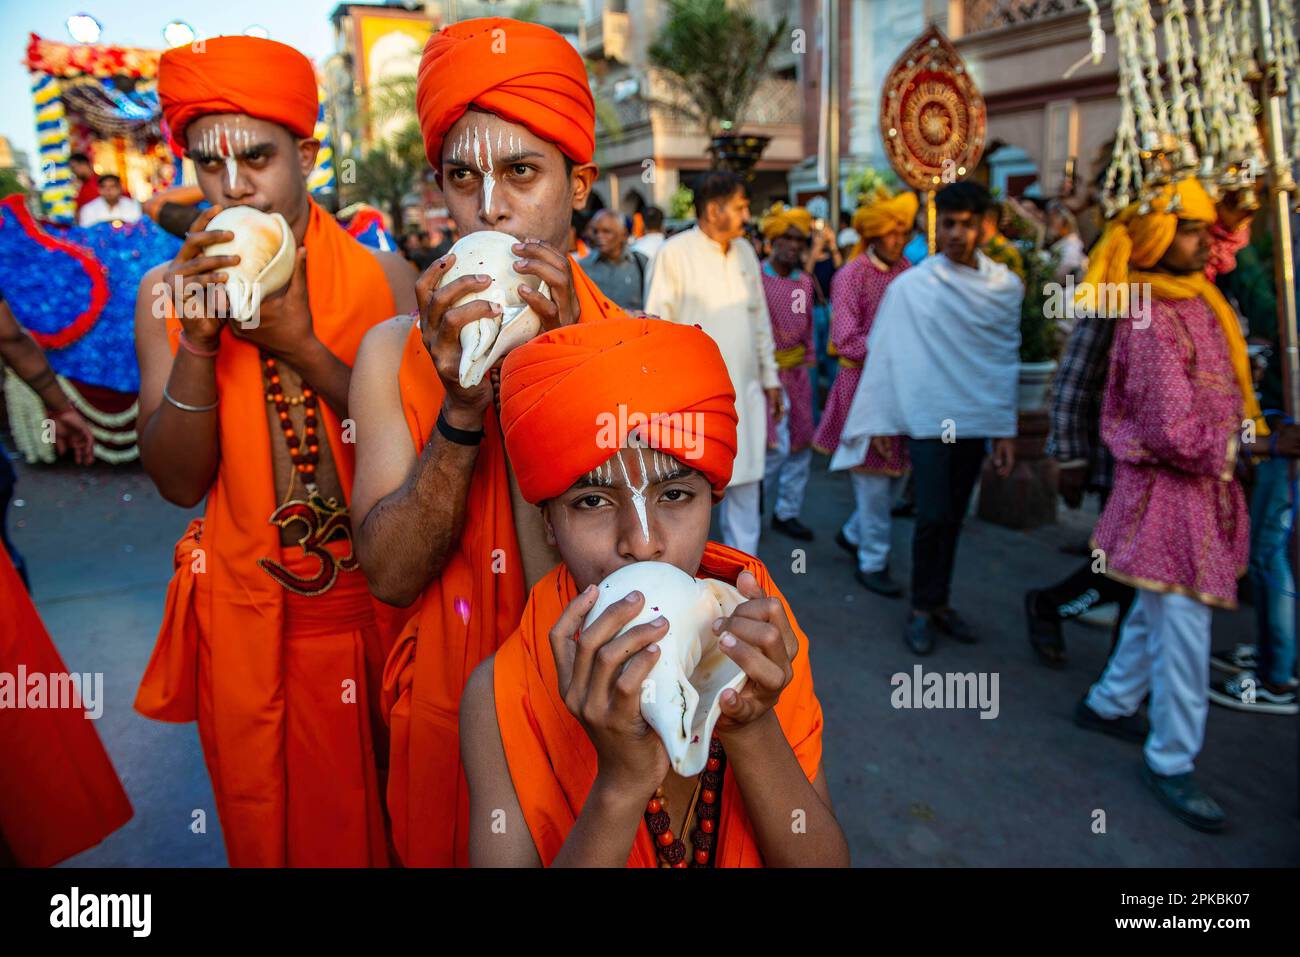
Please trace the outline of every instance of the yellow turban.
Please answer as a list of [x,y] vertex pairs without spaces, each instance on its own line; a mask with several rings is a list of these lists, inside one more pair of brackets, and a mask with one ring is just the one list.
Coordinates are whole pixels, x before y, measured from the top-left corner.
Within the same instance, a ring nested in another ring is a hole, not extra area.
[[[1236,312],[1202,271],[1188,276],[1148,271],[1158,263],[1173,243],[1180,219],[1212,224],[1218,219],[1214,201],[1196,178],[1189,178],[1164,188],[1149,204],[1149,212],[1141,214],[1139,204],[1130,205],[1108,224],[1104,233],[1089,255],[1089,268],[1075,296],[1088,310],[1104,303],[1117,303],[1126,314],[1131,284],[1149,284],[1152,297],[1170,300],[1204,299],[1216,315],[1225,338],[1242,395],[1245,415],[1257,422],[1257,435],[1268,435],[1255,394],[1251,364]],[[1172,212],[1169,208],[1175,196],[1179,199]]]
[[904,192],[892,197],[880,192],[874,200],[859,207],[852,217],[851,224],[861,238],[848,258],[856,257],[864,250],[866,241],[883,236],[896,230],[912,228],[919,208],[919,201],[914,193]]
[[764,236],[770,240],[782,235],[792,227],[806,236],[811,234],[814,219],[807,209],[800,207],[789,207],[779,202],[773,204],[761,222],[761,229]]

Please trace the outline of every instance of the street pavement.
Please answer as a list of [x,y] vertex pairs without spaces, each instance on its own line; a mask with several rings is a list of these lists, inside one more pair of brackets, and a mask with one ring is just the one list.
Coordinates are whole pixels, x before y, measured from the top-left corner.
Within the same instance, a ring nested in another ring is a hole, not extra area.
[[[1107,659],[1110,631],[1074,623],[1066,626],[1070,660],[1063,672],[1039,666],[1027,644],[1022,606],[1023,591],[1062,579],[1081,562],[1058,547],[1085,537],[1095,514],[1062,512],[1060,524],[1024,533],[968,519],[959,551],[952,603],[980,628],[981,642],[968,646],[941,639],[933,654],[918,660],[900,638],[907,600],[878,598],[855,583],[852,559],[833,544],[834,532],[853,507],[847,478],[828,474],[819,456],[802,518],[818,535],[808,546],[765,530],[760,552],[809,637],[815,683],[824,711],[824,762],[834,803],[857,866],[1293,866],[1300,863],[1300,827],[1297,818],[1297,718],[1239,714],[1212,705],[1197,778],[1230,814],[1228,831],[1212,836],[1193,831],[1165,812],[1139,780],[1140,747],[1076,729],[1070,719],[1074,706]],[[10,518],[11,535],[28,562],[38,609],[71,670],[104,672],[106,705],[97,726],[136,810],[132,822],[69,864],[83,866],[222,866],[226,859],[195,727],[150,721],[130,707],[160,622],[174,543],[193,513],[165,504],[137,469],[20,469],[20,482]],[[978,709],[895,709],[892,675],[912,673],[918,662],[925,671],[997,675],[997,717],[983,720]],[[1253,615],[1248,609],[1214,615],[1215,648],[1254,639]],[[894,521],[894,576],[909,581],[911,520]],[[196,810],[206,815],[206,833],[192,832]]]

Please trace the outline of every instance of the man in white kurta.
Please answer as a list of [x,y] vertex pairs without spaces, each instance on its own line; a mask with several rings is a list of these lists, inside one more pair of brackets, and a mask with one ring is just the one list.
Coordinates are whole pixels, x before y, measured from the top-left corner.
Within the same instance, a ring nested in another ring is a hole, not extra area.
[[779,420],[781,413],[781,393],[770,322],[756,254],[743,234],[748,217],[748,199],[741,179],[734,174],[718,171],[706,174],[695,191],[698,225],[665,241],[655,261],[644,311],[669,321],[701,326],[718,344],[734,385],[738,418],[737,452],[732,478],[718,511],[723,543],[749,554],[757,553],[761,524],[759,491],[764,472],[768,410]]

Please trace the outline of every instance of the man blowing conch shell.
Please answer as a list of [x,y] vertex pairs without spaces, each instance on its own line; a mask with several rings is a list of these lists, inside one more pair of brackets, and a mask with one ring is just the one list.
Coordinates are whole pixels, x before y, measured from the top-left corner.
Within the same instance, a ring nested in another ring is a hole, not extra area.
[[[462,748],[470,788],[469,851],[475,866],[840,866],[848,864],[848,847],[832,810],[822,763],[822,710],[813,690],[807,641],[761,561],[708,540],[711,505],[725,493],[736,454],[735,392],[717,344],[700,329],[651,319],[618,319],[555,329],[516,349],[504,362],[500,423],[521,493],[540,510],[546,535],[563,560],[531,589],[518,630],[470,677],[461,709]],[[740,687],[723,690],[704,769],[687,778],[673,772],[664,743],[645,718],[645,682],[669,647],[656,644],[685,623],[658,617],[624,630],[656,597],[633,591],[584,624],[597,604],[599,582],[640,561],[665,563],[699,578],[734,584],[742,601],[710,625],[719,648],[747,677]],[[615,441],[591,426],[621,407],[649,418],[647,430],[622,425]]]
[[[393,743],[388,795],[397,851],[408,866],[466,864],[468,805],[457,731],[459,700],[469,674],[516,628],[528,588],[557,562],[538,515],[521,497],[503,445],[494,404],[500,377],[494,370],[470,388],[460,385],[461,331],[469,324],[499,314],[486,298],[455,305],[469,292],[486,290],[491,281],[467,276],[439,285],[455,259],[449,254],[433,264],[418,281],[419,316],[401,316],[376,328],[362,344],[351,396],[359,443],[354,499],[358,556],[375,596],[416,611],[387,664],[385,690]],[[416,106],[427,152],[461,236],[490,229],[520,238],[518,277],[540,279],[548,293],[522,288],[520,294],[548,329],[619,313],[564,251],[572,212],[585,205],[598,170],[593,163],[594,105],[582,59],[562,36],[543,26],[490,17],[450,25],[429,38],[419,71]]]
[[[160,637],[135,699],[139,712],[162,721],[196,720],[231,866],[382,866],[390,863],[382,798],[388,736],[377,704],[382,664],[404,617],[372,600],[353,554],[348,514],[353,458],[348,392],[353,360],[366,329],[416,304],[410,269],[399,256],[366,250],[311,200],[305,183],[320,146],[313,136],[318,101],[314,69],[302,53],[275,41],[235,35],[168,50],[161,57],[157,88],[174,148],[192,158],[203,195],[214,207],[196,220],[175,259],[146,273],[137,298],[136,336],[141,375],[139,422],[141,462],[165,499],[190,509],[206,498],[204,513],[178,542]],[[295,249],[286,286],[251,296],[266,267],[249,234],[208,226],[223,208],[252,207],[269,216],[242,214],[231,225],[284,217],[273,242],[287,223]],[[233,242],[227,255],[212,250]]]

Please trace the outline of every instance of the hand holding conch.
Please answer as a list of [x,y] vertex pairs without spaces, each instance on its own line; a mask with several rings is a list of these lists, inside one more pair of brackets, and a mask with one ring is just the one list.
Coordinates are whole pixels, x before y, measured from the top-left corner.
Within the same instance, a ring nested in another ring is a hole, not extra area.
[[530,297],[536,301],[545,296],[546,287],[540,277],[515,270],[515,264],[521,257],[513,250],[518,241],[511,235],[494,231],[479,231],[463,236],[452,248],[453,262],[440,277],[439,288],[447,286],[467,275],[486,276],[490,281],[486,288],[470,291],[451,303],[451,309],[476,300],[484,300],[498,307],[491,315],[466,323],[460,330],[461,357],[459,371],[460,385],[467,389],[479,384],[492,366],[516,346],[536,336],[542,329],[541,317],[521,294],[521,288],[540,295]]
[[296,244],[289,224],[280,213],[265,213],[249,205],[225,208],[206,224],[209,232],[225,231],[233,234],[231,240],[214,243],[206,248],[209,256],[239,256],[238,263],[226,270],[225,284],[229,317],[232,321],[248,324],[255,323],[261,301],[277,292],[289,283],[295,268]]
[[663,653],[657,642],[668,632],[668,622],[654,616],[642,624],[631,624],[646,606],[646,598],[638,592],[624,595],[597,615],[590,614],[600,592],[593,584],[572,600],[548,635],[556,664],[558,689],[570,713],[580,722],[597,753],[598,776],[616,793],[641,792],[647,800],[667,774],[670,760],[657,734],[641,715],[642,686]]
[[[672,769],[685,778],[701,772],[707,760],[711,736],[723,712],[723,696],[729,692],[739,694],[747,683],[746,669],[753,656],[740,648],[729,649],[720,642],[723,632],[713,630],[715,621],[736,622],[736,634],[742,642],[768,638],[766,621],[739,621],[731,616],[746,603],[746,596],[726,582],[695,578],[675,566],[660,562],[639,562],[619,568],[600,583],[598,599],[587,615],[583,630],[593,625],[630,590],[645,595],[644,606],[624,627],[634,629],[663,617],[668,629],[658,641],[659,653],[645,677],[641,679],[640,713],[663,741]],[[742,618],[766,613],[765,607],[751,608]],[[757,669],[766,681],[769,669]]]
[[754,725],[775,706],[781,694],[793,677],[793,662],[798,650],[798,642],[780,599],[765,596],[752,573],[745,571],[737,579],[737,590],[746,599],[727,616],[719,619],[712,625],[712,631],[719,636],[719,644],[723,653],[744,671],[748,679],[741,689],[723,692],[720,701],[721,715],[715,728],[720,735],[734,734]]

